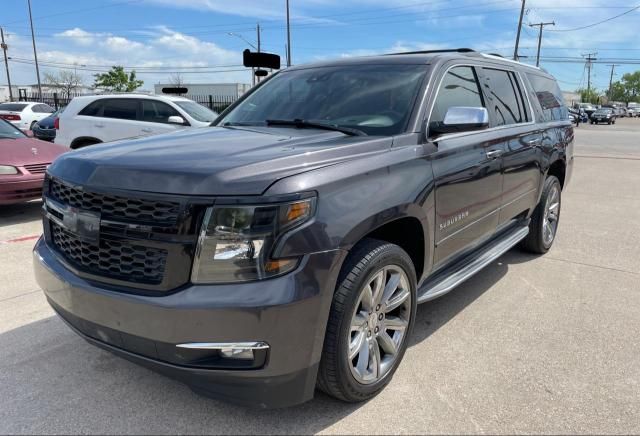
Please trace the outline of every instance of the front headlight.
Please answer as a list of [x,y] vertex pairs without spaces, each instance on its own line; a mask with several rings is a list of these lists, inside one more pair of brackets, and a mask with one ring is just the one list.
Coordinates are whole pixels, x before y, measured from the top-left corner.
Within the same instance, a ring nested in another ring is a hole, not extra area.
[[0,175],[13,175],[18,174],[18,170],[16,167],[8,165],[0,165]]
[[315,207],[315,197],[294,202],[262,205],[221,205],[208,208],[202,226],[192,270],[192,282],[197,284],[235,282],[258,280],[284,274],[296,268],[299,258],[271,259],[272,250],[279,236],[309,220],[313,215]]

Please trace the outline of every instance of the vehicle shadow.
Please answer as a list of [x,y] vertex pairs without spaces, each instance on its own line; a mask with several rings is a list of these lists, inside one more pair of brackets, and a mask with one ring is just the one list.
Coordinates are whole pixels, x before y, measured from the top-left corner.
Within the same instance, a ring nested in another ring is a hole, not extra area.
[[42,201],[39,199],[24,203],[2,206],[0,206],[0,226],[12,225],[40,219],[41,215]]
[[[184,385],[147,370],[88,344],[74,334],[55,315],[0,334],[0,398],[12,398],[0,406],[0,433],[189,433],[221,433],[230,434],[285,433],[300,434],[317,433],[337,423],[367,404],[343,404],[318,391],[313,401],[290,409],[272,410],[249,409],[202,397],[192,392]],[[486,292],[508,272],[509,264],[524,262],[523,254],[514,249],[447,295],[419,307],[410,347],[422,343],[436,331]]]

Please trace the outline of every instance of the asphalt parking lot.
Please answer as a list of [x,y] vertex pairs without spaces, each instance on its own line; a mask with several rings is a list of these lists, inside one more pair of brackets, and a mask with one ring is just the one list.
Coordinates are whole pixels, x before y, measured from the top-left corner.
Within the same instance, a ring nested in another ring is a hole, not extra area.
[[564,193],[559,235],[553,249],[543,257],[530,256],[514,249],[445,297],[419,307],[416,328],[404,361],[387,390],[366,404],[346,405],[318,393],[313,401],[293,409],[265,411],[241,408],[198,396],[183,385],[92,347],[73,333],[51,311],[33,278],[30,251],[40,230],[39,202],[0,208],[0,433],[380,433],[640,433],[640,178],[640,119],[620,119],[616,125],[581,125],[576,131],[575,167],[572,182]]

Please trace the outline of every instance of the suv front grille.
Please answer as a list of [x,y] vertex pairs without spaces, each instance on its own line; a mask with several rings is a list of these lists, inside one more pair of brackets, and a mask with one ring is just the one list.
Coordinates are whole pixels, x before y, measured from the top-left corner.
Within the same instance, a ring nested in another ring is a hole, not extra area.
[[99,242],[94,243],[81,240],[55,223],[51,222],[51,236],[53,244],[70,264],[88,273],[126,281],[156,285],[162,282],[165,270],[167,257],[167,250],[144,246],[125,241],[119,241],[102,238]]
[[173,225],[177,222],[180,211],[180,203],[173,202],[121,197],[113,195],[105,195],[86,191],[61,182],[55,178],[50,180],[50,194],[59,201],[70,206],[89,211],[98,212],[105,218],[125,219],[125,220],[142,224],[149,223],[156,225]]

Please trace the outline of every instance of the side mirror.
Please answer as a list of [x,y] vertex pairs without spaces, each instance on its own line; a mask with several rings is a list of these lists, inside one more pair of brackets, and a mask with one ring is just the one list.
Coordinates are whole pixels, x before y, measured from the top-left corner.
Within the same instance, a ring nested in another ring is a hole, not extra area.
[[186,123],[184,118],[180,116],[170,116],[167,121],[170,124],[185,125]]
[[429,131],[430,135],[439,134],[455,133],[482,130],[489,127],[489,117],[487,109],[483,107],[450,107],[447,111],[443,122],[429,124]]

